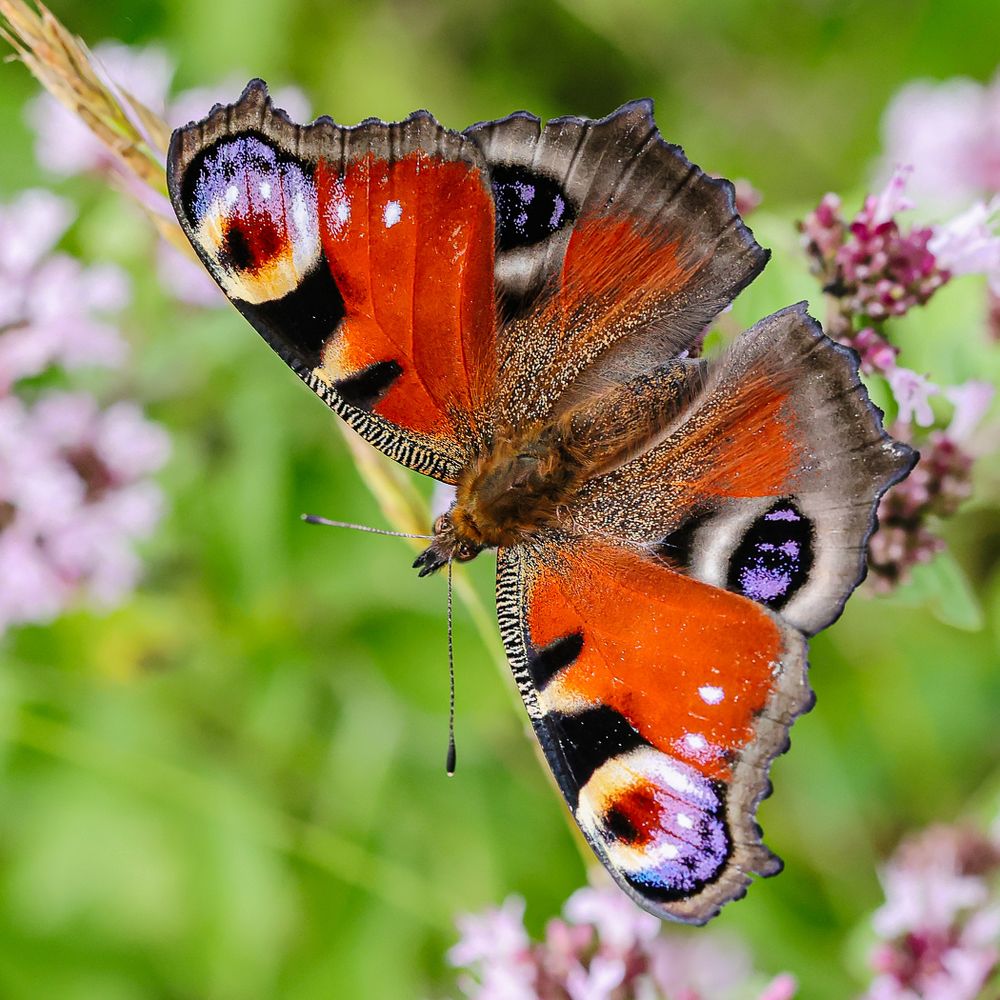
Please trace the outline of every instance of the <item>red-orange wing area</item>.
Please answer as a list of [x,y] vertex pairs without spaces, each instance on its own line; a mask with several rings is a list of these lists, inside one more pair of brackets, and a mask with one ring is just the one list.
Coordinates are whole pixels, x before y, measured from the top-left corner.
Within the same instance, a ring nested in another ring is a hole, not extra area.
[[547,711],[573,715],[597,706],[614,710],[649,744],[712,779],[730,780],[734,760],[755,737],[757,719],[777,692],[791,652],[799,653],[799,638],[758,605],[742,597],[678,574],[634,551],[594,542],[567,550],[558,562],[540,566],[529,595],[528,630],[532,647],[543,648],[568,635],[579,633],[583,640],[579,656],[553,677],[540,693],[540,705]]
[[432,435],[454,434],[462,423],[475,426],[495,380],[494,238],[493,202],[480,170],[469,163],[438,160],[419,149],[396,161],[378,160],[372,153],[342,169],[324,160],[317,164],[316,175],[321,241],[330,268],[344,301],[345,319],[339,331],[323,348],[322,363],[316,374],[332,383],[358,376],[379,362],[397,364],[402,372],[373,407],[374,412],[399,427]]
[[684,250],[681,242],[653,231],[642,232],[639,219],[595,215],[580,220],[574,228],[567,247],[557,293],[549,298],[537,322],[544,328],[559,330],[563,346],[578,355],[577,364],[598,355],[612,343],[655,318],[664,301],[684,288],[701,263]]

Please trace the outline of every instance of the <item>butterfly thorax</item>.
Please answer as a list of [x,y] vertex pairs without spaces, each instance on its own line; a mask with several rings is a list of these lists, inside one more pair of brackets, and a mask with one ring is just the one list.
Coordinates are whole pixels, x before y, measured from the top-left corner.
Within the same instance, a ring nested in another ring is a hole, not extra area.
[[537,424],[521,434],[499,433],[494,435],[494,444],[469,463],[457,483],[456,500],[452,508],[434,523],[434,541],[416,563],[425,572],[431,572],[451,560],[468,561],[484,549],[522,544],[533,535],[558,523],[560,510],[572,497],[586,478],[588,466],[566,420],[560,420],[545,424]]
[[434,541],[414,564],[427,574],[454,560],[467,562],[484,549],[522,545],[541,532],[555,528],[571,530],[566,518],[576,494],[588,480],[607,473],[650,447],[662,434],[685,400],[691,374],[676,366],[664,367],[634,383],[608,386],[548,421],[539,421],[518,432],[504,427],[494,432],[490,444],[465,467],[456,486],[456,500],[451,509],[434,523]]

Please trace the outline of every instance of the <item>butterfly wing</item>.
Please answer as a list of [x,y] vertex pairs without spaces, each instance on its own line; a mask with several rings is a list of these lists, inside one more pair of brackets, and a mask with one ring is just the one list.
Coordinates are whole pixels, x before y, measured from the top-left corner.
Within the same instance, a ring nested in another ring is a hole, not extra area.
[[516,377],[500,385],[502,414],[512,424],[548,415],[599,385],[636,374],[686,350],[706,325],[761,271],[768,257],[736,213],[732,184],[703,174],[678,147],[663,141],[653,120],[651,101],[636,101],[599,120],[560,118],[544,124],[526,112],[470,127],[465,133],[481,147],[492,178],[497,224],[496,280],[504,326],[500,333],[500,369]]
[[887,436],[859,378],[857,355],[827,339],[801,303],[770,316],[739,337],[729,354],[706,373],[702,390],[654,445],[637,458],[586,484],[572,510],[573,531],[606,535],[652,549],[682,573],[757,600],[809,635],[833,622],[866,571],[866,550],[879,497],[913,467],[915,452]]
[[394,125],[373,120],[345,129],[326,119],[301,127],[273,108],[263,82],[253,81],[236,104],[215,108],[205,120],[175,132],[168,157],[168,186],[180,223],[201,258],[230,299],[293,370],[362,435],[401,464],[452,482],[483,432],[483,414],[495,380],[494,211],[486,165],[475,142],[441,127],[424,111]]
[[600,542],[551,538],[538,548],[501,549],[498,565],[497,606],[503,641],[533,726],[572,813],[593,849],[620,886],[646,909],[662,917],[704,924],[729,900],[742,896],[753,872],[766,876],[780,871],[780,861],[763,846],[754,816],[758,802],[768,791],[767,767],[787,746],[787,727],[811,703],[802,635],[750,600],[678,574],[648,553]]

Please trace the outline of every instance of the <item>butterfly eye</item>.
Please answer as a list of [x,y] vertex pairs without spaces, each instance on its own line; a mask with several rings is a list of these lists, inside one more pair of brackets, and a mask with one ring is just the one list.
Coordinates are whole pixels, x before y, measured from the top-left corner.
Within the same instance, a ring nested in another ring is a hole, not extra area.
[[440,535],[448,532],[452,529],[451,519],[448,514],[441,514],[435,521],[433,527],[433,533],[436,535]]
[[469,561],[477,555],[480,549],[466,542],[460,542],[456,548],[454,558],[461,562]]

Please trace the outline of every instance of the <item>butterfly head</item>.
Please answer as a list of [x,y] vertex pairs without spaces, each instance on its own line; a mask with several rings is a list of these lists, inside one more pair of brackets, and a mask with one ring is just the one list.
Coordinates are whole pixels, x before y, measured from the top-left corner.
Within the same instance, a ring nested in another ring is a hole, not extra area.
[[451,510],[435,519],[433,530],[433,540],[414,562],[413,567],[419,569],[419,576],[423,577],[437,571],[451,561],[464,562],[469,561],[477,556],[484,546],[468,537],[456,529]]

